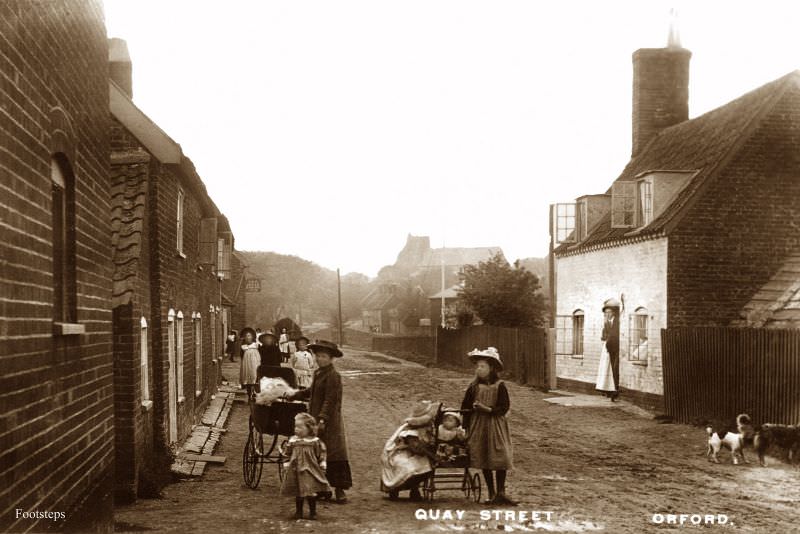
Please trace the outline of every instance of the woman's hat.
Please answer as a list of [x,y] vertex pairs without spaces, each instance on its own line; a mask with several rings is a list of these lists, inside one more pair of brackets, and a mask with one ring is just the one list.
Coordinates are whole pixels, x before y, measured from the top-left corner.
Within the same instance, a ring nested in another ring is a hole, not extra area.
[[246,327],[241,330],[240,335],[242,338],[248,333],[250,333],[255,339],[256,335],[256,331],[253,328],[249,327]]
[[259,336],[259,340],[266,336],[270,336],[277,340],[278,338],[274,333],[272,330],[267,330],[266,332],[262,332]]
[[503,370],[503,364],[499,354],[495,347],[488,347],[487,349],[481,350],[476,348],[472,351],[468,353],[469,359],[474,362],[479,359],[484,359],[489,361],[493,361],[498,368],[498,370]]
[[343,355],[342,351],[338,347],[335,343],[329,341],[323,340],[318,340],[314,343],[309,345],[309,349],[313,352],[324,352],[334,357],[342,357]]
[[458,422],[460,426],[462,423],[462,417],[460,413],[451,411],[450,411],[443,413],[442,420],[444,420],[444,418],[449,416],[455,418]]
[[434,403],[427,400],[416,402],[412,410],[411,416],[404,421],[411,427],[417,427],[424,426],[430,423],[436,415],[439,408],[439,403]]
[[602,310],[604,312],[608,309],[614,310],[615,309],[618,311],[621,306],[619,301],[618,300],[614,298],[610,298],[604,302]]

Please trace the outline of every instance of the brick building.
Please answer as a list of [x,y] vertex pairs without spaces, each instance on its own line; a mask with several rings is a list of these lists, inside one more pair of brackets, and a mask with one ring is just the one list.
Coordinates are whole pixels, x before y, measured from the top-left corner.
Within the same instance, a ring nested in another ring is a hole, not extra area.
[[613,296],[624,304],[620,320],[620,384],[622,393],[646,404],[659,407],[663,400],[660,330],[669,326],[726,326],[735,324],[757,305],[751,302],[760,291],[762,304],[771,288],[768,284],[800,249],[800,107],[800,72],[795,71],[699,117],[688,120],[688,79],[690,52],[674,42],[664,49],[641,49],[633,55],[633,147],[631,160],[606,193],[579,197],[574,204],[555,205],[553,231],[555,275],[557,371],[561,386],[593,390],[601,349],[602,303]]
[[183,153],[180,147],[132,102],[131,65],[124,41],[113,39],[109,42],[110,80],[108,89],[111,114],[111,178],[114,268],[113,281],[116,476],[115,494],[119,501],[135,500],[143,471],[153,462],[153,455],[186,437],[200,418],[219,382],[226,334],[233,311],[244,313],[224,291],[243,277],[241,264],[234,256],[234,238],[228,222],[210,198],[191,161]]
[[[24,2],[0,1],[0,218],[0,363],[2,370],[0,392],[0,530],[39,531],[56,527],[85,531],[108,531],[112,530],[113,418],[110,205],[108,189],[108,83],[106,34],[100,1]],[[16,509],[26,512],[62,511],[67,520],[17,518]]]

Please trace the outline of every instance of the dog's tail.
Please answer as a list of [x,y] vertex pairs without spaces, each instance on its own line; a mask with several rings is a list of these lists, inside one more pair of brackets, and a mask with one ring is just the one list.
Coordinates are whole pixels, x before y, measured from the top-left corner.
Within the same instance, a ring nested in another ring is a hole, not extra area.
[[745,413],[742,413],[737,416],[736,420],[739,427],[752,424],[752,421],[749,415]]

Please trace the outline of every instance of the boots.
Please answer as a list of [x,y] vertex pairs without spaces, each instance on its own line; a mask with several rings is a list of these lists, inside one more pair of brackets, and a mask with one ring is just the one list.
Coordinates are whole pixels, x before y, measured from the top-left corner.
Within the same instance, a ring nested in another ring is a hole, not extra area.
[[347,503],[347,498],[345,493],[343,489],[339,488],[335,488],[335,498],[334,502],[337,504],[343,504]]
[[296,497],[296,511],[292,519],[302,519],[303,515],[302,510],[303,512],[303,498],[301,497]]
[[309,509],[309,519],[311,520],[315,520],[317,516],[316,515],[316,498],[314,497],[308,497]]

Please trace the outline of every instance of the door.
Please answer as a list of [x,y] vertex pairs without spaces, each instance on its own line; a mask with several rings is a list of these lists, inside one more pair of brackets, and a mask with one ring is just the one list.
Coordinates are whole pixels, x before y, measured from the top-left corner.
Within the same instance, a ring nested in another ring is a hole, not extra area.
[[176,343],[175,330],[174,311],[170,309],[168,320],[168,401],[169,433],[169,442],[173,443],[177,441],[177,422],[176,367]]

